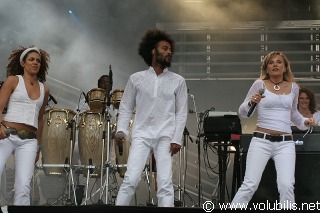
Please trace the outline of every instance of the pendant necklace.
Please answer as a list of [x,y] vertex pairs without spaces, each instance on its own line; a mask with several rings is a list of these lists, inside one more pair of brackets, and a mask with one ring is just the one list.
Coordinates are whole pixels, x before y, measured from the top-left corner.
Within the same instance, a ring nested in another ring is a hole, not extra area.
[[269,77],[269,79],[274,85],[274,87],[273,87],[275,91],[279,91],[281,89],[279,85],[280,84],[284,81],[282,80],[281,82],[277,83],[273,82]]

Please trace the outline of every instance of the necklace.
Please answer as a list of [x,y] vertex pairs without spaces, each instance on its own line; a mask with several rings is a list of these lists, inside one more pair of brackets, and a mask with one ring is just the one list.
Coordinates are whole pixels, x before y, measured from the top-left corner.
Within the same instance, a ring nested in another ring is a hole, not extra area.
[[282,80],[281,82],[277,83],[273,82],[269,77],[269,79],[274,85],[274,87],[273,87],[275,91],[278,91],[282,88],[278,85],[280,84],[284,81]]

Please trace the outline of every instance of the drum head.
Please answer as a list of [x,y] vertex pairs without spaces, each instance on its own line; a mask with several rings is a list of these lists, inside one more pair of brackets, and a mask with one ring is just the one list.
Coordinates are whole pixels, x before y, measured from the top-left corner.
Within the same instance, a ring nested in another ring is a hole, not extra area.
[[121,89],[117,89],[113,91],[111,95],[112,105],[113,105],[115,109],[119,109],[120,103],[124,92],[125,91]]
[[95,89],[91,89],[87,94],[87,98],[89,103],[88,104],[91,110],[101,110],[103,105],[103,102],[106,101],[106,97],[107,93],[104,89],[98,88],[93,88]]

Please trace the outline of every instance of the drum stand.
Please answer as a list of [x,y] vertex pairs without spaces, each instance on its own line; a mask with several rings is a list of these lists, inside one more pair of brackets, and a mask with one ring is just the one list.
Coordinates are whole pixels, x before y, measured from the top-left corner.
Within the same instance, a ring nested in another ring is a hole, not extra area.
[[146,205],[149,206],[157,206],[154,203],[153,196],[151,194],[151,186],[150,177],[149,179],[151,172],[152,172],[150,168],[150,164],[146,164],[145,166],[144,173],[144,178],[147,182],[148,192],[148,200]]
[[[103,101],[102,113],[104,117],[107,122],[104,126],[102,141],[102,145],[101,162],[101,185],[99,186],[103,187],[103,181],[102,176],[103,178],[103,172],[104,164],[106,163],[106,168],[105,187],[106,187],[105,204],[109,203],[108,202],[109,179],[109,167],[111,163],[110,162],[110,122],[109,109],[106,114],[106,110],[110,105],[110,94],[109,96],[110,91],[109,91],[105,98],[104,103]],[[100,198],[98,202],[98,204],[103,204],[102,198],[103,194],[103,190],[100,190]],[[106,143],[107,155],[106,162],[104,160],[104,155],[105,141]],[[106,131],[106,127],[107,129],[107,135],[105,135]],[[107,97],[107,101],[106,103],[106,99]],[[107,140],[105,139],[107,136]]]
[[[68,159],[66,157],[65,164],[44,164],[36,165],[36,167],[40,169],[44,169],[46,167],[62,167],[65,169],[69,168],[68,186],[68,196],[66,200],[66,205],[73,205],[77,203],[76,200],[76,196],[74,184],[73,173],[72,160],[73,146],[74,136],[73,127],[74,123],[75,115],[74,118],[71,120],[67,122],[67,126],[66,129],[67,131],[70,127],[71,128],[70,141],[70,147],[69,160],[69,164],[67,164]],[[74,204],[71,200],[71,184],[74,197]],[[59,200],[63,198],[58,199]]]
[[[75,117],[70,121],[68,122],[66,130],[67,128],[67,131],[70,127],[71,131],[70,147],[69,160],[69,176],[68,193],[68,197],[66,203],[66,205],[70,205],[78,203],[76,201],[76,195],[75,191],[73,175],[72,158],[73,149],[74,133],[74,121]],[[71,184],[72,186],[73,193],[74,199],[74,203],[71,202]]]

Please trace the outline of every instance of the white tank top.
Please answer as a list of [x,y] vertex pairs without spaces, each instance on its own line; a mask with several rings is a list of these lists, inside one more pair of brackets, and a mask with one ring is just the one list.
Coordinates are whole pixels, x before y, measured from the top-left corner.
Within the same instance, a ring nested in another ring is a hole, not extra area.
[[21,75],[17,75],[19,79],[19,81],[14,91],[11,95],[8,102],[7,108],[7,112],[8,113],[4,114],[3,120],[17,123],[21,123],[38,128],[38,119],[40,108],[42,107],[44,98],[44,87],[43,83],[39,82],[40,90],[40,97],[36,100],[31,100],[27,92],[23,78]]

